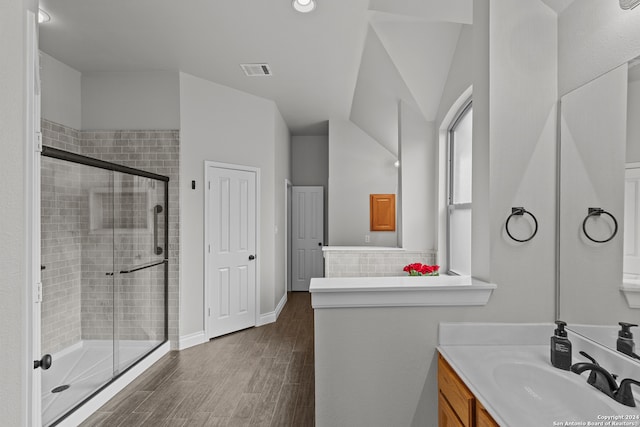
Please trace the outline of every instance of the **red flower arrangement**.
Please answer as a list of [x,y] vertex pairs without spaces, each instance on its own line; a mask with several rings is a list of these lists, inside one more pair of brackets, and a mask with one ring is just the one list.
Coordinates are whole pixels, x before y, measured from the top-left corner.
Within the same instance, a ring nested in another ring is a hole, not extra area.
[[410,276],[438,276],[439,274],[438,269],[439,271],[439,265],[429,265],[418,263],[411,263],[413,264],[406,265],[403,269],[403,271],[408,272]]

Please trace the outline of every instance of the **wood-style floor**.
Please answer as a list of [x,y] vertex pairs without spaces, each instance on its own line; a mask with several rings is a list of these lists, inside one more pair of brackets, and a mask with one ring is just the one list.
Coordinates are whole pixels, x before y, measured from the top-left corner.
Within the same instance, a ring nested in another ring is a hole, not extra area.
[[314,367],[313,314],[309,293],[289,293],[287,302],[276,323],[237,332],[179,352],[171,352],[91,416],[82,426],[114,427],[119,426],[296,426],[314,426]]

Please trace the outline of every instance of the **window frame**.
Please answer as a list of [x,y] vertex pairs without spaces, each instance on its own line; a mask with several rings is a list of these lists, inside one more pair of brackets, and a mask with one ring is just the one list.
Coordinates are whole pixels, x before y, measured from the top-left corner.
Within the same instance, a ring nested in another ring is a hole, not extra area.
[[467,114],[472,111],[473,106],[472,97],[465,101],[456,113],[447,130],[447,179],[446,205],[447,209],[446,234],[446,260],[448,269],[447,273],[453,275],[461,275],[461,273],[456,271],[451,268],[451,254],[452,250],[451,239],[451,216],[453,211],[458,210],[472,210],[472,204],[473,200],[469,203],[454,203],[455,198],[454,189],[454,180],[455,172],[454,167],[455,139],[454,135],[458,125]]

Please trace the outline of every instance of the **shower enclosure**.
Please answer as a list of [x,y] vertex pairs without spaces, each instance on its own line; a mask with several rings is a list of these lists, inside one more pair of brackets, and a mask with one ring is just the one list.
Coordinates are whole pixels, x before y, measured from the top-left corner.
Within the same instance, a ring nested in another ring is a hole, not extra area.
[[44,146],[41,161],[41,254],[42,264],[41,343],[42,353],[52,355],[52,367],[42,372],[42,425],[55,425],[127,370],[168,340],[168,331],[168,177],[118,165]]

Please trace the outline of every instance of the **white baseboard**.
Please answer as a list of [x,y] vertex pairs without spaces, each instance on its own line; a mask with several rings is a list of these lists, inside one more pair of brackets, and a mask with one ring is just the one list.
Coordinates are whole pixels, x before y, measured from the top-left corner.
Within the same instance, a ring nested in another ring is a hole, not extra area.
[[279,316],[287,301],[287,292],[285,292],[283,296],[277,306],[276,305],[275,313],[276,321]]
[[61,427],[74,427],[79,425],[88,418],[95,412],[146,370],[159,360],[163,356],[169,352],[169,342],[167,342],[160,347],[126,372],[112,383],[66,418],[57,425]]
[[204,331],[200,331],[194,333],[183,336],[182,335],[179,339],[178,349],[182,351],[188,348],[207,342],[206,336]]
[[262,326],[267,324],[276,322],[276,321],[285,305],[287,301],[287,293],[285,292],[283,296],[273,312],[265,313],[266,314],[261,314],[257,325],[255,326]]

